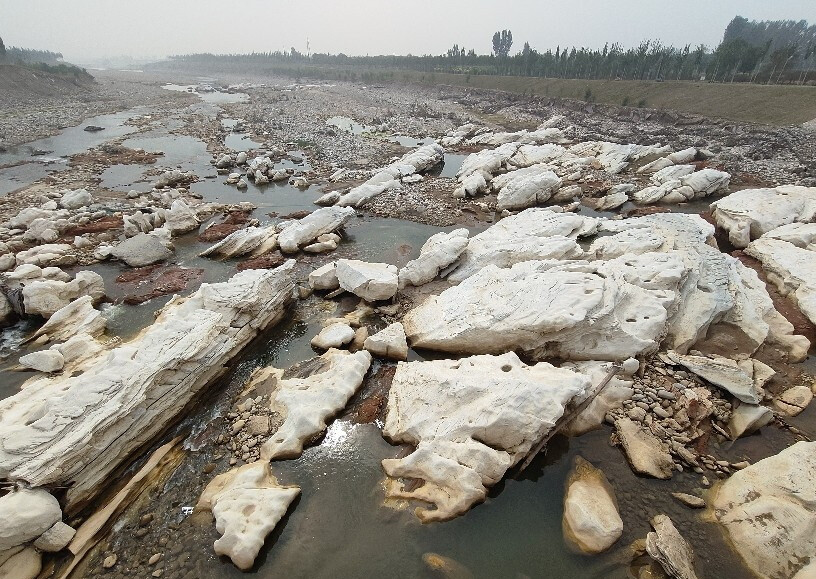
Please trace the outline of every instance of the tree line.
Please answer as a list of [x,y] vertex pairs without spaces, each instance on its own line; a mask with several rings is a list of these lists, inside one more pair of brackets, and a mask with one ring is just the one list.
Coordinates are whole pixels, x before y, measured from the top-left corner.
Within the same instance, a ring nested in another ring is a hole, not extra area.
[[635,47],[624,48],[620,43],[607,43],[601,50],[582,47],[558,47],[541,52],[525,42],[521,50],[512,55],[513,36],[510,30],[497,31],[492,38],[493,50],[491,54],[477,54],[475,50],[455,44],[442,55],[420,55],[350,56],[343,54],[303,54],[296,50],[245,54],[194,54],[169,57],[176,64],[213,65],[285,66],[301,68],[316,67],[327,69],[409,70],[425,73],[439,72],[472,75],[505,75],[573,79],[616,79],[662,81],[673,80],[693,81],[816,84],[816,26],[808,26],[806,21],[750,21],[738,16],[726,28],[722,42],[712,50],[704,45],[676,47],[664,44],[658,40],[645,40]]

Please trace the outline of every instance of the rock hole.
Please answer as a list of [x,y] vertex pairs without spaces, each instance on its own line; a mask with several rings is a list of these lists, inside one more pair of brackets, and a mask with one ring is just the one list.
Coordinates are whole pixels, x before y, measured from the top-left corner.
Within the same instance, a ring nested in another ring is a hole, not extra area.
[[512,368],[512,366],[508,364],[506,364],[502,366],[501,369],[503,372],[510,372]]

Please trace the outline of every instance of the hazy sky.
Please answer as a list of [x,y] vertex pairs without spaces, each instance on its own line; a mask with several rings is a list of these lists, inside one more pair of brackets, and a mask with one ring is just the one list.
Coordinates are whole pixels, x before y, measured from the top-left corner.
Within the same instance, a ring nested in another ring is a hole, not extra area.
[[568,45],[600,47],[607,41],[631,46],[646,38],[657,38],[680,47],[687,43],[717,45],[727,24],[737,13],[750,19],[804,19],[816,24],[816,0],[500,0],[279,0],[134,0],[127,2],[112,0],[0,0],[0,35],[7,45],[62,51],[66,59],[77,62],[98,57],[128,55],[139,57],[198,52],[249,52],[296,48],[305,53],[307,37],[313,52],[344,52],[348,54],[440,54],[455,43],[485,53],[490,52],[492,32],[506,27],[513,31],[515,53],[527,41],[538,50]]

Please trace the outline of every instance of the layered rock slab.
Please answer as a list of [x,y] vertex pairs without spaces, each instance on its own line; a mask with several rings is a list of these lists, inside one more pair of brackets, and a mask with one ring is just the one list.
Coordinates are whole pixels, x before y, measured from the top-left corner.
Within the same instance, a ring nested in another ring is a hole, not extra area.
[[371,363],[371,355],[366,351],[360,351],[353,354],[342,350],[330,349],[323,355],[286,371],[271,367],[260,369],[253,376],[250,386],[260,389],[272,389],[270,408],[283,417],[283,422],[276,432],[261,447],[261,457],[265,460],[296,458],[302,453],[305,442],[312,437],[324,431],[329,420],[345,407],[348,401],[360,387]]
[[608,549],[619,539],[623,531],[623,522],[618,511],[614,491],[603,473],[581,457],[576,457],[575,464],[567,483],[567,490],[564,500],[564,512],[562,523],[565,540],[583,553],[596,554]]
[[135,450],[154,437],[212,380],[225,371],[225,364],[262,330],[280,320],[293,297],[295,285],[291,275],[295,263],[291,261],[275,270],[245,270],[224,283],[204,284],[190,297],[171,300],[161,312],[156,321],[133,340],[89,361],[81,374],[29,380],[23,392],[0,402],[0,477],[25,480],[34,486],[57,484],[69,486],[67,501],[71,504],[87,499],[99,484]]
[[776,579],[787,579],[793,577],[816,558],[816,479],[813,475],[816,470],[816,442],[800,441],[776,455],[762,460],[734,474],[719,486],[711,502],[716,519],[724,528],[737,552],[756,575]]
[[403,288],[409,285],[420,286],[430,282],[436,278],[442,270],[454,263],[465,250],[469,244],[468,237],[469,233],[467,229],[461,228],[448,233],[442,232],[432,235],[423,245],[417,258],[410,261],[398,271],[398,286]]
[[242,466],[215,477],[204,490],[197,505],[197,509],[211,511],[216,521],[216,529],[222,536],[214,542],[215,554],[228,556],[237,567],[245,571],[251,568],[268,535],[283,517],[300,492],[300,488],[295,486],[280,486],[271,472],[267,461],[256,461]]
[[[383,431],[384,436],[394,442],[415,445],[414,452],[403,458],[382,460],[383,468],[390,479],[387,494],[392,498],[420,500],[436,508],[418,508],[415,513],[422,522],[446,520],[460,515],[485,498],[489,487],[499,482],[507,470],[526,456],[530,451],[556,424],[563,415],[567,404],[591,386],[587,375],[543,363],[527,367],[513,352],[498,356],[475,356],[463,359],[399,363],[389,393],[388,412]],[[407,490],[397,481],[399,477],[421,479],[425,483],[413,490]]]
[[300,247],[309,244],[321,235],[332,232],[340,228],[349,220],[357,214],[352,207],[324,207],[313,212],[301,219],[287,224],[278,234],[277,241],[283,253],[296,253]]

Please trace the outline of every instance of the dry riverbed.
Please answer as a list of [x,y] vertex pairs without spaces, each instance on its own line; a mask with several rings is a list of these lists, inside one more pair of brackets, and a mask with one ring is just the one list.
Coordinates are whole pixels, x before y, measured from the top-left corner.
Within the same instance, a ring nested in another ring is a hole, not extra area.
[[[0,157],[0,385],[0,477],[18,489],[1,498],[0,572],[13,563],[27,576],[112,577],[240,577],[244,568],[266,577],[446,576],[693,577],[738,578],[772,564],[777,577],[794,577],[816,553],[805,529],[765,504],[743,505],[740,496],[767,495],[813,519],[812,504],[799,505],[780,485],[755,479],[764,459],[775,458],[779,472],[807,470],[799,458],[814,434],[814,313],[809,292],[816,286],[807,258],[816,245],[816,140],[807,128],[753,126],[680,114],[446,87],[297,84],[275,78],[166,78],[158,74],[103,72],[90,95],[28,101],[0,125],[5,150]],[[50,506],[35,524],[8,501],[36,491],[27,508]],[[745,513],[774,524],[754,534],[742,526]],[[766,207],[734,196],[740,191],[761,189]],[[798,477],[799,491],[813,493],[813,483]]]

